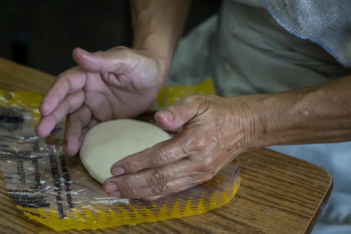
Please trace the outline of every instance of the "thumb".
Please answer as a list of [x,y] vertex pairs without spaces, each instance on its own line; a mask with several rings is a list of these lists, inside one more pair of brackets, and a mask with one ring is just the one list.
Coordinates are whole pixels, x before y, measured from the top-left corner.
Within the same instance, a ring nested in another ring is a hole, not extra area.
[[155,120],[158,125],[165,130],[174,130],[181,127],[195,117],[200,114],[204,112],[202,102],[202,98],[198,98],[198,96],[189,96],[184,98],[178,103],[174,105],[165,108],[159,111],[155,115]]
[[117,48],[109,50],[105,52],[101,52],[101,51],[90,53],[80,48],[73,49],[73,58],[76,63],[84,69],[89,72],[101,73],[114,72],[120,70],[129,60],[126,53],[128,49]]

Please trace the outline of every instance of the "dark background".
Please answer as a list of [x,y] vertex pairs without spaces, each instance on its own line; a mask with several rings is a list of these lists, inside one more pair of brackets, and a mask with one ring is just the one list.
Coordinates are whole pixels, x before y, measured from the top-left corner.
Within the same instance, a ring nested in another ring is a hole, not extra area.
[[[76,47],[80,47],[90,51],[105,50],[119,45],[130,46],[132,42],[132,31],[130,25],[130,15],[129,0],[106,0],[102,1],[94,0],[75,1],[69,0],[51,1],[45,0],[0,0],[0,56],[51,74],[56,75],[68,68],[74,66],[74,62],[71,56],[72,50]],[[221,1],[217,0],[193,0],[190,16],[188,20],[184,34],[188,33],[192,28],[218,11]]]

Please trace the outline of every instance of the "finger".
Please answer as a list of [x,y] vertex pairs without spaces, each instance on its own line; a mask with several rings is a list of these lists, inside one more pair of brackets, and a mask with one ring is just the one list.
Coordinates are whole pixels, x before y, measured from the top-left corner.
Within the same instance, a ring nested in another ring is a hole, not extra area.
[[78,91],[68,95],[51,114],[46,116],[43,116],[40,121],[36,128],[36,133],[37,131],[38,136],[44,137],[51,133],[52,131],[55,127],[62,119],[66,115],[71,113],[76,110],[83,104],[84,100],[84,93],[82,90]]
[[36,134],[40,137],[45,137],[49,135],[52,132],[56,125],[56,120],[54,116],[53,115],[49,115],[41,118],[39,123],[36,127],[35,130]]
[[79,140],[80,144],[80,148],[82,147],[84,140],[84,138],[87,132],[93,127],[99,123],[96,119],[91,119],[89,123],[86,127],[83,128],[81,136]]
[[84,138],[89,129],[86,127],[82,129],[82,132],[80,137],[79,138],[79,148],[81,148],[82,147],[84,142]]
[[85,105],[83,105],[76,111],[70,115],[69,115],[66,126],[65,137],[67,143],[65,148],[67,155],[71,156],[75,155],[78,151],[80,146],[80,136],[81,138],[83,128],[89,123],[92,116],[92,114],[89,108]]
[[140,199],[158,196],[163,196],[179,192],[199,184],[203,182],[209,177],[206,176],[204,177],[201,175],[194,177],[185,177],[169,182],[165,184],[161,184],[148,187],[133,189],[128,190],[124,191],[111,192],[107,193],[109,197],[110,196],[115,196],[120,194],[120,197],[134,199]]
[[84,102],[85,97],[84,92],[83,90],[79,90],[79,91],[72,93],[66,96],[66,97],[52,113],[56,120],[56,123],[59,123],[63,117],[67,116],[66,115],[71,113],[75,111],[80,107],[81,107]]
[[111,175],[118,176],[127,173],[135,173],[142,170],[149,168],[153,168],[160,167],[179,160],[186,157],[190,156],[189,152],[185,150],[184,146],[186,145],[185,143],[189,136],[187,136],[184,134],[179,135],[179,136],[163,142],[161,142],[152,147],[145,150],[129,156],[124,158],[116,163],[111,167]]
[[184,98],[174,105],[165,108],[159,111],[155,115],[155,120],[158,125],[162,128],[166,130],[173,130],[181,127],[188,122],[193,118],[198,115],[202,113],[206,110],[206,104],[205,100],[202,96],[198,95],[192,95]]
[[86,80],[86,73],[79,67],[75,67],[63,73],[58,77],[56,81],[48,92],[44,97],[42,102],[39,108],[41,114],[45,116],[50,114],[54,110],[55,110],[61,101],[70,93],[80,90],[84,87]]
[[127,66],[130,59],[130,50],[126,49],[122,47],[119,47],[103,52],[100,51],[91,53],[79,48],[74,49],[73,53],[73,57],[76,63],[81,66],[85,70],[90,72],[101,73],[116,72],[123,69],[126,65]]
[[[164,184],[177,179],[187,176],[190,174],[194,174],[198,166],[193,162],[189,160],[184,159],[161,167],[145,170],[132,174],[128,174],[116,177],[112,177],[108,179],[104,182],[103,186],[106,192],[111,192],[114,190],[123,191],[131,189],[147,187],[160,184]],[[110,184],[115,184],[115,188]]]

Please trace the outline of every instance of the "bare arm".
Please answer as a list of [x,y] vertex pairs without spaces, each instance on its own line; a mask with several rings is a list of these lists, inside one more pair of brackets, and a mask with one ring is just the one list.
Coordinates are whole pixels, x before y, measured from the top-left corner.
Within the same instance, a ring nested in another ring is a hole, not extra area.
[[190,8],[191,0],[131,0],[132,16],[132,20],[134,35],[134,39],[133,48],[138,49],[143,49],[155,52],[159,56],[165,59],[166,64],[169,65],[172,57],[182,33],[187,16]]
[[351,75],[343,78],[308,88],[275,94],[261,95],[256,96],[261,109],[260,114],[256,115],[257,119],[264,124],[256,124],[262,126],[258,135],[258,146],[297,144],[324,143],[340,142],[351,141]]

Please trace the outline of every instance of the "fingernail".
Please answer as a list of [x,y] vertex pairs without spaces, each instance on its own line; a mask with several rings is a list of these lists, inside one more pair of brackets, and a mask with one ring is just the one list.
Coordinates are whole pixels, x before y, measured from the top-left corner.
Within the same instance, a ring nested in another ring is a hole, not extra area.
[[111,197],[121,197],[121,192],[117,191],[116,192],[112,192],[108,193],[108,196]]
[[105,190],[107,193],[112,192],[117,190],[117,185],[113,183],[109,183],[105,186]]
[[117,176],[121,175],[125,173],[124,168],[120,167],[117,167],[112,169],[112,174],[113,176]]
[[172,121],[173,117],[171,113],[167,111],[164,111],[162,114],[167,121]]

